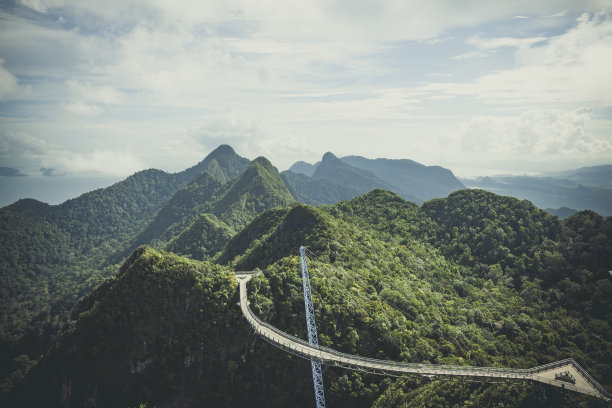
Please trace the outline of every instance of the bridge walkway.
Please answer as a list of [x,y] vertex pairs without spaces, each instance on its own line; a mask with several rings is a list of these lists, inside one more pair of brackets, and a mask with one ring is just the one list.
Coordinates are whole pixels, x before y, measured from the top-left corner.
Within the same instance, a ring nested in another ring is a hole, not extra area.
[[[401,376],[409,374],[414,374],[426,376],[447,376],[488,378],[530,380],[537,381],[603,399],[610,403],[612,396],[575,361],[570,358],[545,365],[527,369],[521,369],[486,367],[457,366],[398,362],[368,358],[344,353],[324,347],[311,347],[308,342],[286,333],[267,323],[258,318],[250,309],[247,297],[247,283],[252,277],[260,272],[236,272],[240,293],[240,305],[242,313],[257,335],[282,350],[307,359],[314,358],[329,366],[337,366],[370,373],[393,376]],[[573,379],[573,383],[559,379],[560,376]]]

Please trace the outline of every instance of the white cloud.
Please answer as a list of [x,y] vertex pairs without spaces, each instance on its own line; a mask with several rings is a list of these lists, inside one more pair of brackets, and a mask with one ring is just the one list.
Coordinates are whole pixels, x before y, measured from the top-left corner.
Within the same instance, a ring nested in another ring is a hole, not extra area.
[[50,147],[48,143],[43,140],[34,137],[24,132],[12,132],[3,132],[0,136],[0,159],[3,162],[7,162],[13,159],[24,159],[41,158],[48,151]]
[[547,40],[547,37],[514,38],[512,37],[484,38],[481,33],[469,38],[466,42],[469,44],[474,45],[478,48],[488,50],[504,47],[515,47],[517,48],[530,46]]
[[[562,112],[574,112],[577,107],[587,105],[599,109],[612,101],[610,19],[606,13],[583,17],[569,30],[566,22],[579,11],[592,11],[602,6],[600,1],[557,0],[497,2],[486,0],[451,1],[345,0],[282,1],[220,0],[203,1],[187,0],[166,1],[22,0],[23,4],[43,15],[29,12],[19,16],[0,11],[0,55],[7,60],[7,70],[0,66],[0,101],[3,94],[2,69],[22,87],[30,85],[33,91],[23,104],[6,105],[15,129],[24,130],[56,143],[46,165],[67,171],[87,168],[83,161],[102,162],[101,156],[120,157],[114,150],[125,149],[126,170],[139,164],[129,152],[134,151],[156,166],[181,170],[221,143],[230,143],[239,153],[251,158],[262,153],[278,165],[333,149],[350,148],[352,153],[399,157],[439,149],[426,139],[417,151],[418,135],[431,135],[449,122],[463,120],[482,108],[487,112],[469,126],[476,128],[516,127],[518,119],[495,119],[492,109],[562,108]],[[503,37],[493,37],[486,30],[498,24]],[[545,19],[563,9],[568,9],[567,18]],[[454,39],[471,36],[463,46]],[[104,166],[95,165],[92,171],[101,171]],[[515,16],[529,16],[529,20],[511,18]],[[536,148],[548,151],[540,141]],[[91,146],[101,153],[94,157]]]
[[9,96],[13,94],[18,88],[18,81],[16,77],[11,73],[3,66],[5,61],[0,57],[0,101],[6,100]]
[[107,105],[115,105],[123,103],[124,101],[123,95],[117,90],[107,85],[96,85],[81,83],[79,81],[71,80],[67,80],[66,84],[70,90],[74,98],[80,101],[85,101],[89,103],[95,103]]
[[227,111],[217,115],[212,115],[204,119],[200,125],[191,129],[190,134],[196,140],[210,150],[214,149],[221,144],[229,144],[238,151],[248,152],[257,151],[257,145],[261,143],[265,135],[260,128],[260,123],[258,119],[249,113],[232,111]]
[[105,149],[98,149],[88,152],[80,152],[70,151],[24,132],[3,132],[0,136],[0,162],[6,165],[14,166],[23,169],[27,168],[29,173],[33,173],[40,168],[46,169],[46,175],[89,174],[119,176],[126,176],[146,167],[140,158],[128,151]]
[[36,11],[40,13],[46,13],[50,9],[60,7],[64,5],[64,1],[60,0],[18,0],[23,5]]
[[69,103],[64,103],[64,107],[67,112],[74,114],[86,116],[91,116],[100,114],[101,110],[99,106],[89,104],[80,102],[73,102]]
[[456,60],[468,59],[481,58],[487,57],[488,54],[484,52],[480,51],[471,51],[466,53],[465,53],[454,56],[452,58]]
[[568,14],[569,10],[567,9],[564,10],[550,15],[547,17],[553,18],[562,17]]
[[106,150],[94,150],[96,151],[86,153],[64,152],[55,152],[42,160],[42,167],[48,169],[48,173],[52,175],[83,174],[92,174],[112,176],[127,176],[146,167],[144,163],[135,155],[129,152],[124,151]]
[[522,44],[517,50],[516,59],[518,64],[513,68],[505,69],[483,75],[471,82],[461,83],[435,83],[423,87],[422,91],[468,96],[474,96],[494,102],[509,102],[528,104],[535,102],[601,104],[612,105],[612,83],[610,79],[609,68],[612,64],[612,13],[601,13],[592,16],[584,15],[579,18],[575,27],[562,34],[543,42],[529,39],[476,40],[485,47]]
[[532,110],[524,112],[520,115],[503,117],[487,115],[475,116],[465,123],[448,129],[447,134],[463,152],[472,153],[500,154],[515,158],[522,157],[584,155],[608,153],[612,152],[612,142],[609,138],[595,137],[588,130],[591,120],[591,109],[583,108],[574,111],[554,110]]

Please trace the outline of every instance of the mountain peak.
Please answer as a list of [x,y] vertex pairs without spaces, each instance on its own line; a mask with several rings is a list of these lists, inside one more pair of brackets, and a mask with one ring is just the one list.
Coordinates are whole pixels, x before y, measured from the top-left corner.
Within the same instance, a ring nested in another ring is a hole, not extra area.
[[223,197],[216,203],[213,213],[236,229],[244,227],[254,216],[271,207],[290,205],[295,201],[280,176],[276,168],[264,157],[257,157],[233,183],[231,187]]
[[209,156],[230,155],[236,155],[236,153],[234,149],[229,145],[225,144],[222,144],[219,146],[210,153]]
[[270,161],[266,158],[262,156],[260,156],[253,160],[251,165],[255,164],[259,164],[270,170],[275,170],[275,168]]
[[330,152],[326,152],[323,156],[322,161],[339,160],[334,154]]
[[295,173],[299,174],[303,174],[309,177],[311,177],[314,173],[320,162],[315,163],[317,164],[312,164],[302,161],[298,161],[292,165],[289,169],[289,171]]
[[242,173],[250,164],[249,160],[238,155],[230,145],[222,144],[205,157],[206,158],[196,165],[184,171],[183,174],[189,180],[202,171],[206,171],[222,182],[229,181]]

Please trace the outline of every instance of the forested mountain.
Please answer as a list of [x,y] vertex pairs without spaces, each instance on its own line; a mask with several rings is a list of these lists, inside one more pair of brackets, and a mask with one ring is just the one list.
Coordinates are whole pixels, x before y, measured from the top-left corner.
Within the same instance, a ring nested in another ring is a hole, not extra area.
[[437,166],[425,166],[411,160],[369,159],[359,156],[347,156],[339,159],[329,152],[324,155],[322,160],[313,165],[302,161],[297,162],[287,171],[282,173],[283,179],[297,199],[302,202],[315,205],[322,204],[332,204],[355,197],[375,188],[383,188],[394,192],[408,200],[421,203],[432,198],[443,197],[454,191],[464,188],[463,184],[455,177],[450,170]]
[[[298,201],[313,205],[332,204],[358,196],[376,188],[382,188],[390,190],[394,189],[387,181],[380,178],[370,171],[355,167],[337,158],[329,152],[323,156],[322,161],[311,167],[313,171],[312,176],[305,174],[310,172],[307,163],[301,164],[297,163],[290,168],[301,172],[286,171],[282,173],[283,180]],[[404,197],[415,201],[420,201],[414,196],[407,192]]]
[[169,243],[164,247],[169,251],[195,259],[202,260],[208,259],[224,249],[225,246],[235,233],[233,229],[212,214],[204,213],[199,216],[188,228],[183,231]]
[[[320,343],[344,352],[399,361],[514,367],[529,367],[572,356],[609,389],[612,384],[612,328],[612,286],[603,272],[611,260],[612,223],[591,212],[581,212],[562,222],[528,203],[482,191],[463,190],[418,206],[386,191],[376,190],[358,198],[324,208],[297,205],[265,211],[231,239],[215,263],[194,261],[144,247],[137,250],[115,275],[82,301],[75,311],[76,322],[67,327],[54,347],[9,398],[32,405],[44,400],[47,406],[137,406],[143,402],[150,406],[313,406],[309,363],[285,353],[256,338],[241,317],[232,270],[258,268],[265,272],[250,283],[250,306],[263,319],[289,333],[306,338],[297,246],[305,244],[311,255],[310,266]],[[395,379],[326,367],[324,372],[327,403],[331,406],[430,406],[605,406],[591,398],[532,383],[492,383],[452,382],[416,377]]]
[[[608,271],[612,262],[612,219],[584,210],[561,221],[527,202],[479,190],[461,190],[419,205],[378,187],[392,188],[374,173],[327,154],[311,176],[279,171],[266,159],[244,160],[228,146],[220,146],[199,164],[178,174],[148,169],[106,189],[97,190],[55,207],[25,199],[0,210],[0,319],[0,405],[5,406],[189,406],[311,406],[313,399],[309,363],[287,354],[254,337],[240,313],[236,284],[231,271],[258,268],[265,272],[250,283],[250,305],[261,318],[291,334],[306,338],[297,248],[304,244],[309,249],[313,291],[321,344],[352,354],[400,361],[514,367],[530,367],[572,356],[608,389],[612,388],[612,287]],[[394,379],[326,367],[324,374],[327,400],[330,406],[523,406],[603,406],[595,399],[532,383],[481,384],[414,377]],[[351,199],[319,208],[295,202],[332,202]],[[62,334],[45,351],[61,326]],[[368,161],[368,165],[389,165],[385,162]]]
[[0,342],[4,344],[13,342],[22,337],[26,330],[36,327],[37,331],[56,330],[60,323],[49,309],[57,302],[69,305],[100,282],[99,273],[93,271],[104,257],[131,238],[156,212],[183,182],[184,177],[180,174],[169,174],[156,170],[147,170],[138,173],[110,187],[91,192],[57,206],[51,206],[31,199],[21,200],[0,210],[0,275],[3,282],[0,308],[3,317],[0,323]]
[[236,230],[240,230],[257,215],[265,210],[273,207],[289,205],[295,201],[280,176],[277,169],[265,158],[261,157],[255,159],[242,175],[233,182],[227,192],[214,204],[213,213]]
[[[130,244],[127,248],[117,252],[110,258],[113,262],[119,262],[139,246],[145,244],[151,245],[158,248],[162,248],[193,224],[199,218],[201,227],[211,226],[214,231],[218,226],[227,232],[217,236],[218,232],[210,231],[218,240],[243,226],[255,216],[268,208],[291,204],[294,200],[277,171],[267,159],[261,157],[254,160],[239,176],[224,183],[209,173],[207,169],[196,175],[192,181],[177,191],[160,210],[150,223]],[[213,248],[222,249],[217,246],[226,242],[217,242],[208,246],[203,259],[212,256],[216,252],[210,252]],[[203,213],[212,216],[202,218]],[[203,232],[201,239],[209,234]]]
[[410,195],[416,197],[421,201],[425,201],[433,198],[444,197],[452,192],[465,188],[461,182],[456,178],[450,170],[437,166],[426,166],[411,160],[404,159],[398,160],[386,159],[382,158],[376,159],[369,159],[359,156],[349,156],[340,158],[341,160],[355,167],[367,170],[371,172],[381,179],[387,181],[400,195],[405,196]]
[[[177,191],[190,190],[186,185],[195,175],[203,175],[189,185],[202,184],[202,177],[210,183],[220,184],[244,171],[250,162],[236,154],[231,147],[224,145],[216,149],[201,162],[187,170],[173,174],[151,169],[139,172],[107,188],[96,190],[56,206],[51,206],[31,199],[21,200],[0,210],[0,274],[3,284],[0,288],[0,378],[28,363],[23,359],[16,366],[9,361],[20,353],[36,359],[44,352],[59,329],[68,319],[70,311],[79,297],[86,295],[106,277],[113,273],[114,267],[102,267],[105,258],[130,244],[133,240]],[[177,229],[167,236],[168,241],[183,230]],[[190,213],[183,213],[183,207],[178,218],[189,218]],[[211,181],[210,171],[219,177],[219,181]],[[191,221],[195,220],[200,214],[196,214]]]
[[188,180],[192,179],[201,172],[206,171],[216,179],[223,183],[227,182],[240,175],[250,164],[249,160],[236,154],[232,147],[228,145],[221,145],[210,153],[203,161],[192,167],[180,173]]

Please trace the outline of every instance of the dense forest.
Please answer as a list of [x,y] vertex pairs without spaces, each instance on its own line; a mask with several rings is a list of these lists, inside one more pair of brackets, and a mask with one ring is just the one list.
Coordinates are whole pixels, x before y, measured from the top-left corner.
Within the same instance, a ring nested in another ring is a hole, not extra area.
[[[572,356],[608,390],[612,389],[612,286],[608,271],[612,263],[612,219],[584,210],[561,221],[528,202],[479,190],[462,190],[418,204],[380,188],[336,204],[318,207],[308,205],[264,157],[248,163],[223,146],[196,167],[175,175],[149,170],[108,189],[99,190],[57,207],[26,200],[0,210],[2,291],[0,404],[8,406],[312,406],[314,401],[309,362],[283,352],[255,336],[240,314],[234,270],[263,270],[249,285],[251,308],[262,319],[293,335],[307,338],[297,249],[307,246],[320,343],[343,352],[395,361],[528,368]],[[325,390],[328,406],[359,407],[535,406],[588,407],[606,406],[596,399],[531,382],[478,383],[411,376],[398,379],[324,367]],[[328,157],[338,175],[373,180],[368,174],[346,168]]]

